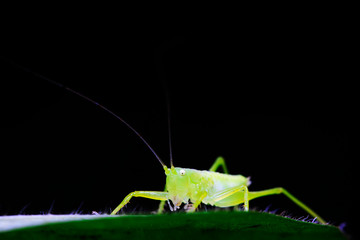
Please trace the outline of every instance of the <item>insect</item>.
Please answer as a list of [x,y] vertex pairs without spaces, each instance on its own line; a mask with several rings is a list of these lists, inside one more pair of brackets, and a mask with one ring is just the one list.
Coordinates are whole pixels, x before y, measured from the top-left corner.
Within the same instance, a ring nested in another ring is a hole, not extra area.
[[[322,224],[326,224],[326,221],[301,201],[291,194],[285,189],[280,187],[259,191],[249,191],[248,187],[251,183],[250,179],[241,175],[229,175],[225,161],[223,157],[218,157],[209,170],[199,170],[187,168],[174,167],[172,157],[170,157],[170,168],[167,167],[150,146],[131,126],[126,123],[125,124],[138,135],[154,154],[164,169],[166,177],[166,183],[164,191],[136,191],[129,193],[117,207],[112,211],[111,215],[115,215],[129,202],[132,197],[141,197],[161,201],[159,206],[158,213],[163,211],[165,201],[168,201],[169,207],[171,211],[176,211],[183,202],[188,212],[195,212],[200,203],[209,204],[218,207],[228,207],[237,206],[243,203],[245,211],[249,211],[249,201],[256,198],[277,194],[283,194],[309,214],[314,217]],[[215,172],[221,166],[223,169],[224,173]]]
[[[118,115],[91,99],[74,90],[34,72],[27,70],[29,69],[21,68],[31,73],[56,85],[98,106],[119,120],[138,136],[152,152],[162,166],[166,176],[166,182],[164,191],[136,191],[129,193],[115,209],[110,214],[115,215],[134,197],[141,197],[161,201],[158,209],[158,213],[163,212],[165,201],[167,201],[171,211],[175,211],[180,208],[181,204],[184,202],[187,212],[195,212],[200,203],[209,204],[218,207],[235,207],[241,204],[244,206],[244,211],[249,211],[249,201],[256,198],[277,194],[283,194],[305,211],[312,216],[316,218],[319,223],[326,224],[326,221],[301,201],[295,197],[282,187],[278,187],[260,191],[249,191],[248,187],[251,183],[250,178],[239,175],[229,175],[225,161],[223,157],[218,157],[209,170],[199,170],[187,168],[174,167],[171,151],[171,138],[169,135],[170,143],[170,167],[166,166],[146,140],[129,124]],[[216,172],[220,166],[223,168],[224,173]]]
[[[218,157],[214,163],[208,171],[185,168],[174,167],[173,165],[169,168],[159,159],[164,169],[166,177],[166,185],[164,191],[134,191],[127,195],[124,199],[110,215],[114,215],[129,202],[132,197],[142,197],[161,201],[159,206],[158,213],[163,211],[165,201],[171,201],[173,206],[168,202],[171,211],[176,211],[184,202],[189,212],[194,212],[201,203],[209,204],[218,207],[229,207],[236,206],[240,204],[244,204],[244,210],[249,212],[249,201],[256,198],[277,194],[283,194],[308,213],[317,219],[320,223],[325,224],[325,220],[306,205],[283,188],[279,187],[260,191],[249,191],[248,187],[251,183],[250,179],[240,175],[232,175],[228,174],[227,168],[223,157]],[[225,173],[214,172],[221,166]],[[193,203],[191,207],[187,207],[190,201]]]

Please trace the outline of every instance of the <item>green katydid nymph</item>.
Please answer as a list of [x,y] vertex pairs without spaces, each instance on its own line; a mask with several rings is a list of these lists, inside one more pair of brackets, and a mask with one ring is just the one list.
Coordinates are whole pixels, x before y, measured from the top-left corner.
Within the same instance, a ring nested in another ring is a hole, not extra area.
[[[174,167],[172,159],[171,148],[171,138],[169,133],[170,153],[170,167],[167,167],[144,138],[129,124],[120,117],[105,107],[78,92],[59,83],[21,67],[21,68],[66,90],[98,106],[119,120],[124,124],[138,136],[152,152],[163,167],[166,177],[166,182],[164,191],[136,191],[129,193],[117,207],[112,211],[111,215],[115,215],[129,202],[132,197],[141,197],[161,201],[158,209],[158,213],[163,212],[165,201],[168,201],[170,210],[175,211],[180,208],[181,204],[185,204],[185,209],[189,212],[194,212],[198,207],[200,203],[208,204],[218,207],[235,207],[241,204],[244,206],[244,211],[249,211],[249,201],[256,198],[277,194],[283,194],[322,224],[326,224],[326,221],[306,205],[283,188],[279,187],[260,191],[249,191],[248,188],[251,182],[250,178],[239,175],[229,175],[224,159],[219,156],[209,170],[198,170],[187,168]],[[223,168],[224,173],[215,172],[219,167]]]
[[[222,157],[218,157],[212,166],[208,171],[185,168],[174,167],[173,165],[169,168],[159,159],[164,169],[166,177],[165,191],[135,191],[127,195],[124,199],[110,215],[116,214],[123,207],[129,202],[132,197],[142,197],[161,201],[159,206],[158,213],[163,211],[165,201],[168,201],[169,207],[171,211],[176,211],[182,203],[185,203],[188,212],[192,212],[196,210],[200,203],[209,204],[218,207],[228,207],[237,206],[243,203],[245,212],[249,210],[249,201],[256,198],[282,193],[300,207],[304,209],[307,213],[316,218],[320,223],[325,224],[325,220],[307,206],[283,188],[279,187],[260,191],[249,192],[248,187],[251,183],[250,179],[240,175],[229,175],[227,169],[224,159]],[[225,173],[215,172],[221,165]],[[191,207],[188,207],[190,201],[192,203]],[[172,207],[169,200],[173,203]]]

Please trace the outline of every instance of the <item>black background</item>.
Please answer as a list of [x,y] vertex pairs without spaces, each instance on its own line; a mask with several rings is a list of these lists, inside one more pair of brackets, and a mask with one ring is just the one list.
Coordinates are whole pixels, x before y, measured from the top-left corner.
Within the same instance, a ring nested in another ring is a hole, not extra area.
[[[166,91],[170,97],[174,165],[178,166],[207,170],[218,156],[225,156],[230,173],[253,177],[250,189],[257,190],[282,186],[309,205],[325,219],[336,224],[347,223],[351,228],[354,203],[352,192],[355,164],[349,154],[349,134],[352,130],[351,118],[354,96],[351,90],[349,70],[353,65],[349,59],[351,35],[336,18],[315,18],[310,21],[281,19],[252,20],[227,23],[199,23],[189,26],[169,25],[160,27],[154,23],[124,21],[116,16],[82,18],[77,21],[66,22],[61,17],[49,20],[48,16],[37,20],[11,21],[2,35],[1,54],[1,123],[0,127],[1,181],[0,215],[18,214],[111,212],[129,192],[136,190],[163,190],[165,178],[160,164],[141,140],[118,120],[93,104],[27,71],[26,69],[63,84],[93,99],[122,117],[146,139],[167,165],[169,161]],[[283,196],[272,196],[250,202],[250,208],[263,210],[270,205],[270,210],[284,211],[295,217],[306,216],[304,212]],[[148,212],[156,209],[158,202],[145,199],[133,199],[124,212]]]

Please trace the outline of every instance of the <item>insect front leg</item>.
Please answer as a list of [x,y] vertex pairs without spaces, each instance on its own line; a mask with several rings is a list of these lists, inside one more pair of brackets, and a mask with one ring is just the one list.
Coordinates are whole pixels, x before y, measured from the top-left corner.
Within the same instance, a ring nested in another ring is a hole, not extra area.
[[157,200],[167,200],[168,198],[168,194],[167,192],[151,191],[134,191],[127,195],[119,205],[114,209],[110,215],[114,215],[129,202],[132,197],[140,197],[152,199]]
[[[157,214],[161,214],[163,212],[165,203],[165,200],[162,200],[159,205],[159,207],[157,213]],[[167,188],[165,184],[164,192],[167,192]]]

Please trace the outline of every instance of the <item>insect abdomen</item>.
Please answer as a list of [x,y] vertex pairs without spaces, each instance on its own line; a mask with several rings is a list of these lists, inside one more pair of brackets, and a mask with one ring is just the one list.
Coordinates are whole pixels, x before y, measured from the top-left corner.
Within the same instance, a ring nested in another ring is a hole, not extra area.
[[250,182],[249,178],[247,178],[241,175],[233,175],[225,174],[214,172],[207,172],[210,178],[213,181],[213,185],[210,189],[208,193],[211,195],[216,192],[221,191],[225,189],[237,186],[246,185],[247,187],[250,183]]

